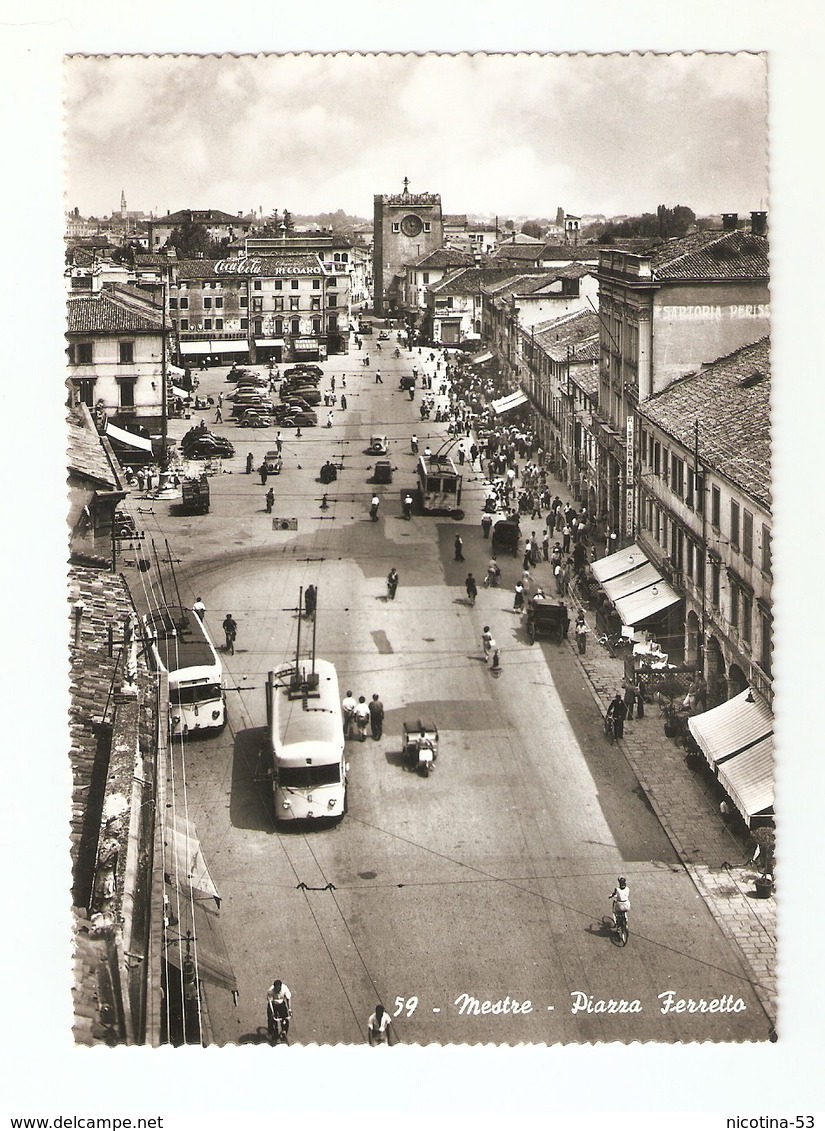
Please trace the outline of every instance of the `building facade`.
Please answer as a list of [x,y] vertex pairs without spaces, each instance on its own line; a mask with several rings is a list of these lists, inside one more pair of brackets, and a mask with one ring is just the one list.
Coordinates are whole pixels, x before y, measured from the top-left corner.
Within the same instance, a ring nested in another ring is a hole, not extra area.
[[752,687],[770,704],[772,700],[772,598],[770,396],[771,384],[770,342],[767,337],[713,363],[697,375],[683,378],[641,404],[638,410],[638,542],[685,600],[684,651],[687,662],[703,668],[708,685],[710,707]]
[[427,288],[435,285],[458,268],[471,266],[474,262],[472,255],[449,248],[439,248],[407,264],[400,305],[409,313],[421,317],[427,309]]
[[609,516],[611,526],[630,536],[633,532],[632,492],[626,481],[628,421],[633,418],[637,405],[683,376],[698,371],[707,362],[757,340],[769,332],[769,264],[763,214],[755,214],[751,231],[707,231],[661,243],[646,254],[614,250],[602,251],[598,270],[601,341],[599,409],[594,424],[605,473],[600,483],[598,509]]
[[193,224],[202,228],[210,240],[219,241],[224,239],[232,241],[248,234],[252,227],[252,221],[241,213],[234,216],[216,209],[183,209],[160,218],[151,218],[146,221],[148,232],[148,251],[153,252],[161,250],[166,244],[174,229],[179,228],[185,224]]
[[183,363],[216,356],[226,361],[299,360],[321,359],[345,350],[348,337],[349,277],[346,271],[325,267],[317,254],[235,256],[220,260],[180,260],[173,272],[169,298],[169,313]]
[[373,294],[375,313],[380,316],[391,315],[403,300],[400,291],[404,281],[406,265],[443,246],[443,224],[440,194],[424,193],[411,194],[408,189],[409,182],[405,177],[403,193],[374,195]]
[[481,338],[482,328],[483,289],[485,285],[503,281],[514,277],[515,273],[510,268],[464,267],[452,271],[439,282],[429,284],[426,291],[426,308],[422,330],[434,343],[449,346],[458,344],[469,337]]
[[137,287],[103,282],[99,273],[91,277],[93,290],[73,291],[67,297],[68,380],[82,403],[123,417],[160,415],[162,402],[163,343],[164,325],[162,308]]

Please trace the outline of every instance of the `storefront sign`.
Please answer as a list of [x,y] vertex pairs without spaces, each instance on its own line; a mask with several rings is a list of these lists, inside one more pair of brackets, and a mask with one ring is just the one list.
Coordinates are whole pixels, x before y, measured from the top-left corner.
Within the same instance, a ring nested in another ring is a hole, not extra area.
[[625,482],[628,487],[632,487],[634,483],[634,417],[631,415],[626,418],[626,463]]

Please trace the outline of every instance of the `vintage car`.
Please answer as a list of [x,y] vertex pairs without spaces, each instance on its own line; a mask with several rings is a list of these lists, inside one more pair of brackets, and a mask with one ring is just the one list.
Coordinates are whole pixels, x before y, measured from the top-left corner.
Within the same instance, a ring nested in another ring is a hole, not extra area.
[[527,602],[525,615],[527,632],[531,645],[535,640],[536,636],[544,634],[552,636],[559,645],[567,635],[570,621],[566,604],[562,601],[547,598],[542,593],[538,593]]
[[323,371],[320,366],[308,363],[299,363],[284,370],[283,375],[284,379],[289,379],[296,376],[310,376],[315,378],[319,378],[323,376]]
[[214,435],[207,432],[203,432],[186,443],[182,440],[181,445],[182,453],[186,459],[194,460],[218,458],[231,458],[235,453],[234,447],[229,440],[224,437]]
[[249,428],[260,428],[271,427],[273,423],[273,418],[271,414],[260,412],[253,408],[248,410],[239,418],[238,423],[240,427]]
[[520,528],[517,519],[512,517],[503,519],[495,523],[492,530],[492,550],[494,555],[501,550],[509,551],[513,556],[517,556],[520,538]]
[[388,452],[388,439],[386,435],[382,434],[372,434],[370,444],[366,450],[367,454],[378,455],[386,455]]
[[282,458],[277,450],[268,450],[264,457],[263,463],[268,473],[272,475],[281,473],[283,464]]

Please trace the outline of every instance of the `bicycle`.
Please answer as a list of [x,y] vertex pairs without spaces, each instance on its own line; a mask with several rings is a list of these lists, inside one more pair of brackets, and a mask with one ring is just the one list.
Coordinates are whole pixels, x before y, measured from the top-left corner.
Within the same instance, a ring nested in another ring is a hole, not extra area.
[[616,945],[623,947],[627,945],[629,935],[628,918],[627,912],[619,909],[616,909],[615,916],[604,916],[603,923],[615,938]]
[[270,1043],[277,1045],[282,1043],[288,1045],[288,1032],[291,1012],[285,1003],[278,1003],[268,1000],[267,1005],[267,1030]]
[[610,745],[614,744],[616,737],[616,726],[614,717],[610,714],[605,714],[603,726],[605,735]]

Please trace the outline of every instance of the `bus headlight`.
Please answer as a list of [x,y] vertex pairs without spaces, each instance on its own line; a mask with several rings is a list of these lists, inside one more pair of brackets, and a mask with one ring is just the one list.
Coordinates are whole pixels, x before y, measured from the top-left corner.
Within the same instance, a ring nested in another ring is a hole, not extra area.
[[173,727],[177,727],[181,721],[181,716],[172,716],[172,723]]
[[218,720],[220,716],[220,711],[216,710],[213,710],[212,715],[213,720]]
[[283,800],[282,803],[282,808],[287,809],[291,808],[291,802],[288,800]]
[[328,802],[328,808],[332,809],[333,808],[334,808],[336,804],[336,800],[335,798],[331,798]]

